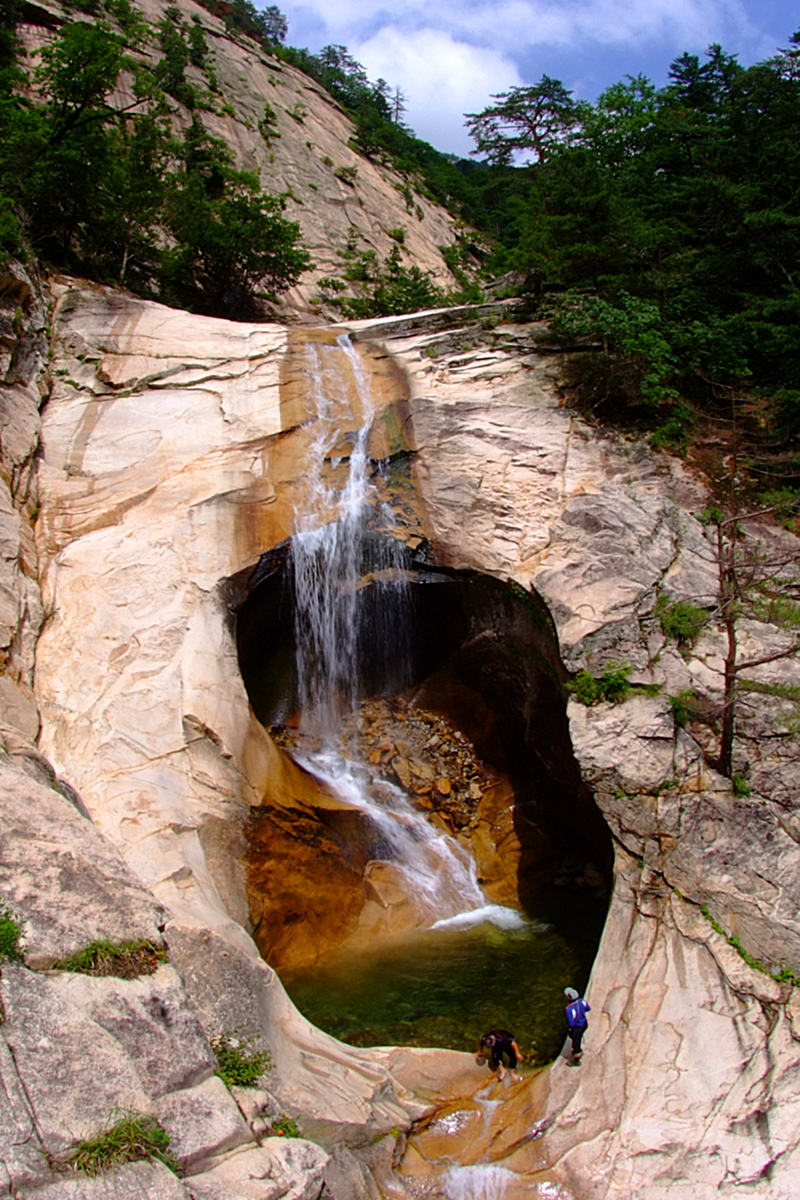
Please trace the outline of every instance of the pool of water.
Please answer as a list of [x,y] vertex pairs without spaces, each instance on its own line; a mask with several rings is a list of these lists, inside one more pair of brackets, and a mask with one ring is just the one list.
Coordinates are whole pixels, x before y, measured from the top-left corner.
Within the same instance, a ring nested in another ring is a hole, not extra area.
[[493,1027],[513,1031],[527,1060],[542,1063],[556,1057],[565,1037],[564,986],[584,987],[597,946],[606,906],[588,898],[562,896],[551,920],[530,919],[519,929],[501,929],[488,921],[471,928],[428,929],[354,952],[340,953],[301,972],[281,974],[284,983],[295,1004],[314,1024],[343,1041],[358,1046],[391,1045],[431,1046],[474,1051],[482,1034]]

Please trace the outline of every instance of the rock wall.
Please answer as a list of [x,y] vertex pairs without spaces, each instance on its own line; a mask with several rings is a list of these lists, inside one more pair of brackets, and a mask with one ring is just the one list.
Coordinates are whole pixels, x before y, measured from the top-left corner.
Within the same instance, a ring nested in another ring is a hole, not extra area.
[[[285,485],[302,463],[304,430],[294,451],[283,443],[278,384],[285,329],[208,324],[103,291],[55,287],[53,359],[42,378],[47,446],[35,478],[24,473],[36,449],[39,417],[30,393],[35,374],[3,387],[4,449],[17,508],[9,498],[7,576],[17,607],[10,613],[3,710],[0,804],[0,897],[22,923],[24,964],[2,966],[3,1104],[0,1108],[0,1190],[46,1198],[63,1186],[81,1196],[264,1197],[251,1179],[269,1178],[276,1194],[312,1200],[333,1160],[319,1143],[337,1146],[330,1194],[346,1200],[354,1178],[373,1178],[341,1143],[370,1148],[376,1135],[407,1125],[423,1108],[392,1081],[386,1066],[323,1035],[297,1013],[245,930],[249,918],[243,883],[241,820],[268,787],[303,798],[309,786],[274,747],[249,711],[231,640],[225,589],[219,586],[292,528]],[[184,1188],[160,1165],[131,1167],[108,1182],[51,1183],[52,1170],[78,1141],[107,1127],[119,1109],[156,1116],[168,1131],[188,1181]],[[116,944],[142,939],[169,957],[153,976],[132,980],[87,978],[58,965],[98,939]],[[216,1077],[209,1037],[236,1031],[270,1050],[269,1092],[231,1095]],[[8,335],[8,381],[45,325],[46,304],[21,270],[5,286],[27,319]],[[38,573],[45,600],[35,675],[43,729],[35,704],[19,701],[34,673],[30,612],[41,614],[38,589],[23,569],[37,566],[29,522],[40,503]],[[267,1138],[270,1117],[295,1116],[315,1143]],[[260,468],[282,446],[278,470]]]
[[[194,318],[107,291],[64,283],[54,288],[52,387],[43,415],[37,538],[45,620],[37,648],[35,686],[42,725],[38,743],[3,770],[39,772],[37,796],[17,799],[9,782],[1,886],[29,923],[28,967],[46,967],[96,929],[139,931],[169,947],[170,964],[151,977],[195,1026],[186,1063],[166,1080],[154,1080],[143,1034],[132,1057],[122,1040],[119,1005],[146,1006],[155,982],[130,986],[3,968],[12,1131],[34,1121],[42,1145],[61,1121],[31,1099],[36,1049],[20,1013],[24,994],[78,1046],[88,1037],[122,1065],[85,1120],[88,1129],[117,1096],[164,1115],[185,1153],[192,1195],[250,1195],[244,1183],[253,1142],[256,1117],[248,1110],[213,1119],[221,1141],[183,1143],[195,1101],[214,1111],[206,1036],[240,1026],[262,1037],[273,1053],[273,1100],[332,1151],[327,1165],[311,1148],[297,1196],[317,1194],[324,1169],[330,1196],[396,1195],[403,1176],[391,1175],[392,1137],[371,1152],[374,1135],[408,1123],[434,1097],[450,1090],[457,1113],[479,1106],[464,1096],[483,1083],[462,1056],[356,1051],[333,1042],[300,1018],[253,946],[239,860],[244,816],[264,793],[308,800],[307,782],[279,753],[249,711],[230,631],[230,584],[292,531],[292,501],[309,432],[298,396],[284,404],[279,385],[292,361],[286,330]],[[617,883],[588,995],[592,1011],[586,1058],[578,1072],[560,1060],[493,1113],[480,1140],[446,1138],[450,1160],[497,1165],[527,1194],[540,1185],[565,1198],[792,1196],[799,1190],[798,1014],[794,989],[749,965],[703,910],[754,958],[797,971],[796,737],[769,705],[741,714],[736,769],[749,767],[753,793],[742,797],[709,768],[699,741],[672,721],[668,697],[697,680],[712,696],[721,685],[721,635],[712,628],[682,654],[654,618],[657,597],[714,601],[714,550],[696,516],[704,494],[681,464],[584,424],[560,404],[558,355],[548,349],[545,330],[452,314],[360,324],[352,332],[375,364],[393,362],[385,403],[395,401],[399,367],[408,417],[403,429],[435,559],[535,587],[553,614],[566,664],[599,672],[610,660],[627,659],[638,681],[662,688],[618,706],[568,707],[573,748],[615,839]],[[32,883],[44,870],[7,857],[6,845],[30,842],[47,864],[55,852],[39,828],[21,829],[18,811],[47,811],[60,805],[51,822],[75,829],[77,842],[104,837],[96,912],[75,902],[54,934],[38,914]],[[444,1169],[440,1140],[416,1138],[400,1170],[429,1180]],[[4,1156],[13,1187],[48,1189],[45,1173]],[[754,650],[777,644],[778,630],[752,622],[745,631]],[[794,681],[796,663],[758,667],[762,678]],[[22,629],[32,608],[24,582],[17,590],[16,629]],[[133,899],[125,913],[101,899],[123,887]],[[139,1186],[147,1196],[161,1194],[140,1168]],[[15,545],[10,578],[19,580],[22,551]]]
[[[750,774],[754,792],[741,797],[708,766],[700,743],[673,722],[667,697],[695,684],[720,701],[725,641],[712,625],[689,653],[664,636],[654,610],[659,597],[713,606],[718,591],[714,548],[694,514],[705,506],[703,491],[678,462],[653,454],[640,442],[601,434],[560,407],[557,358],[539,351],[544,330],[500,328],[477,345],[440,335],[387,340],[410,376],[419,486],[444,559],[454,565],[486,568],[534,586],[551,608],[566,664],[598,673],[613,659],[633,665],[632,680],[661,688],[658,695],[588,709],[571,700],[568,713],[575,755],[616,840],[616,885],[588,994],[593,1009],[585,1063],[578,1072],[559,1060],[535,1089],[516,1131],[543,1131],[533,1172],[530,1158],[520,1164],[531,1180],[552,1178],[578,1197],[793,1196],[800,1186],[797,1022],[796,991],[748,965],[703,913],[703,908],[757,960],[797,971],[797,741],[789,715],[769,700],[740,710],[735,769]],[[770,654],[782,637],[774,626],[747,624],[748,658]],[[798,683],[798,662],[792,658],[753,669],[753,679]],[[764,528],[753,535],[797,562],[797,543],[782,532]],[[513,1163],[515,1151],[496,1159]]]

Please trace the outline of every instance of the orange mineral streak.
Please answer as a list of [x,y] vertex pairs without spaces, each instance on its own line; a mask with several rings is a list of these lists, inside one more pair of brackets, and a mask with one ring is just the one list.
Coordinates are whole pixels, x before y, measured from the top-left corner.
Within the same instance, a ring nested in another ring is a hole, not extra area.
[[[248,827],[247,880],[254,939],[267,962],[284,970],[316,961],[359,931],[359,921],[366,904],[386,910],[390,926],[397,923],[394,907],[381,898],[381,884],[369,878],[374,835],[363,813],[338,799],[273,744],[267,733],[250,741],[249,780],[263,779],[263,788],[255,787]],[[239,494],[235,532],[237,561],[251,561],[295,532],[295,518],[316,426],[313,371],[321,368],[326,395],[333,397],[330,418],[342,431],[341,444],[335,447],[330,458],[349,456],[351,432],[365,421],[353,368],[344,354],[314,354],[314,347],[336,347],[339,331],[333,329],[289,330],[280,376],[280,435],[265,440],[262,451],[263,478],[270,481],[272,496]],[[413,448],[406,379],[384,350],[366,343],[354,343],[370,379],[375,411],[369,445],[371,459],[385,459]],[[317,513],[320,524],[337,519],[336,511]],[[345,469],[333,462],[329,466],[332,475]]]

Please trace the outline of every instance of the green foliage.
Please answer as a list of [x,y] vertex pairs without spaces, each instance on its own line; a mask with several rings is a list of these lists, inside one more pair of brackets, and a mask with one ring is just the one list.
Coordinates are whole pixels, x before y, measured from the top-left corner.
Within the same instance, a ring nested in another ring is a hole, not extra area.
[[406,230],[402,225],[398,227],[387,230],[387,235],[394,240],[401,246],[405,244]]
[[333,173],[338,178],[344,182],[352,186],[356,185],[358,181],[358,168],[354,165],[348,166],[340,166],[335,168]]
[[265,102],[263,116],[258,124],[258,128],[268,146],[273,138],[281,138],[280,132],[277,128],[277,117],[275,112],[269,102]]
[[740,797],[746,797],[752,794],[752,788],[743,776],[738,774],[733,774],[731,780],[731,784],[734,794]]
[[[688,54],[674,62],[668,87],[658,89],[640,75],[610,87],[593,106],[573,103],[558,81],[542,80],[539,93],[516,88],[468,119],[479,152],[502,164],[531,149],[538,165],[511,173],[527,187],[519,193],[499,166],[485,172],[494,184],[488,225],[505,249],[493,254],[493,264],[524,269],[539,315],[553,315],[553,293],[563,297],[557,308],[564,336],[593,339],[598,348],[572,380],[571,396],[613,420],[634,421],[654,431],[652,443],[683,453],[704,414],[738,418],[737,435],[745,441],[760,476],[797,477],[796,435],[800,432],[800,298],[796,272],[800,243],[796,199],[800,176],[800,144],[795,134],[800,85],[795,37],[790,51],[746,69],[715,45],[704,62]],[[760,407],[748,402],[755,384],[760,390]],[[539,128],[542,115],[553,124]]]
[[578,702],[586,706],[592,706],[598,703],[603,698],[599,680],[590,673],[582,669],[578,671],[574,679],[567,684],[567,688]]
[[161,962],[168,961],[165,950],[145,940],[134,940],[118,944],[102,939],[93,942],[69,958],[53,963],[54,969],[96,976],[112,976],[127,979],[152,974]]
[[167,93],[191,110],[195,107],[197,99],[195,89],[184,77],[184,72],[191,59],[192,49],[186,38],[180,10],[170,5],[158,27],[159,44],[164,55],[156,67],[155,75],[157,80]]
[[[128,57],[124,37],[101,22],[68,22],[44,51],[34,80],[42,102],[32,106],[15,86],[0,89],[0,174],[7,183],[0,197],[0,256],[18,252],[28,239],[44,259],[57,266],[214,315],[248,318],[258,314],[257,297],[276,295],[292,286],[310,261],[299,243],[299,227],[283,217],[284,199],[261,192],[256,176],[232,170],[228,149],[208,135],[196,116],[180,141],[173,136],[167,93],[193,108],[195,91],[182,75],[190,59],[204,60],[202,28],[195,22],[187,29],[177,9],[169,9],[157,29],[163,56],[151,73]],[[125,109],[108,104],[123,69],[132,74],[134,98]],[[114,11],[124,32],[129,23],[123,0],[115,0]]]
[[620,392],[629,404],[642,404],[653,407],[675,399],[678,393],[671,384],[676,363],[673,350],[663,335],[661,312],[656,304],[633,296],[623,291],[611,303],[598,297],[569,292],[559,301],[552,327],[561,336],[570,340],[587,338],[602,342],[601,376],[606,399]]
[[284,198],[261,193],[256,175],[235,171],[227,165],[227,154],[201,131],[190,130],[184,148],[184,169],[177,173],[166,205],[166,223],[176,243],[163,254],[162,280],[166,299],[210,315],[228,316],[253,314],[256,286],[273,296],[293,285],[311,262],[306,252],[299,247],[300,226],[283,218]]
[[271,1056],[268,1050],[258,1050],[254,1048],[259,1039],[256,1035],[246,1036],[237,1030],[232,1033],[223,1032],[210,1038],[210,1043],[215,1054],[219,1065],[217,1073],[227,1086],[254,1086],[263,1074],[270,1069]]
[[21,233],[18,219],[14,211],[12,198],[0,194],[0,266],[4,265],[12,255],[19,253],[21,246]]
[[708,620],[708,613],[703,609],[688,602],[681,601],[670,604],[660,598],[655,610],[665,636],[676,640],[679,646],[689,646],[693,644]]
[[21,961],[23,956],[23,947],[24,935],[21,921],[10,908],[3,906],[0,910],[0,961]]
[[606,701],[614,704],[621,703],[628,699],[631,689],[628,678],[633,668],[623,663],[616,664],[612,663],[606,669],[601,676],[597,677],[584,670],[579,670],[573,680],[567,684],[567,688],[578,702],[587,706],[592,706],[602,701]]
[[467,114],[465,124],[476,143],[474,154],[485,156],[494,166],[509,166],[517,154],[532,151],[536,160],[541,163],[558,147],[568,144],[579,130],[583,113],[587,107],[572,100],[572,94],[558,81],[544,74],[538,84],[513,88],[509,91],[492,97],[495,102],[478,114]]
[[261,12],[248,0],[198,0],[206,10],[223,19],[229,31],[244,35],[261,44],[269,50],[273,50],[284,41],[288,31],[286,17],[276,5],[269,5]]
[[677,728],[684,728],[689,722],[697,720],[707,722],[708,716],[706,708],[699,699],[693,689],[685,689],[677,694],[668,696],[673,719]]
[[700,910],[712,926],[714,930],[726,940],[730,946],[734,948],[748,966],[781,982],[797,986],[800,981],[784,964],[777,972],[773,972],[765,963],[746,950],[738,936],[728,934],[719,922],[714,919],[707,906],[701,905]]
[[380,264],[374,251],[366,251],[356,255],[345,277],[351,281],[363,284],[363,295],[347,299],[340,295],[338,286],[330,287],[331,280],[321,280],[319,285],[323,291],[323,299],[340,310],[344,315],[356,319],[417,311],[422,309],[442,306],[454,301],[433,283],[429,275],[415,265],[408,268],[402,265],[399,246],[395,245],[384,263]]
[[191,63],[198,68],[205,67],[209,49],[199,15],[194,14],[192,18],[192,24],[189,30],[188,37],[189,58]]
[[297,1138],[301,1136],[295,1120],[289,1116],[284,1115],[271,1122],[271,1129],[274,1134],[291,1138]]
[[153,1117],[116,1110],[111,1114],[114,1124],[104,1131],[78,1144],[65,1160],[65,1165],[86,1175],[93,1176],[127,1163],[141,1160],[160,1161],[173,1171],[177,1171],[178,1165],[169,1150],[170,1136]]

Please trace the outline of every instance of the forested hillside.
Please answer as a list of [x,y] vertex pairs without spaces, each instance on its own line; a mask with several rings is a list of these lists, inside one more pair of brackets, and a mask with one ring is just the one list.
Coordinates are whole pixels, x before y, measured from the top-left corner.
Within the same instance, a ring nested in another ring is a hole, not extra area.
[[[348,165],[321,156],[341,192],[357,192],[360,162],[391,170],[406,220],[384,229],[380,245],[354,226],[315,277],[322,311],[365,317],[481,298],[481,287],[511,270],[532,315],[546,318],[563,339],[585,346],[567,380],[567,396],[599,417],[648,429],[654,443],[680,452],[701,446],[710,419],[716,441],[736,438],[739,459],[766,490],[795,485],[800,476],[795,440],[800,424],[800,34],[768,60],[746,69],[717,45],[703,59],[687,54],[674,61],[666,88],[630,75],[591,103],[576,101],[557,79],[514,89],[465,119],[475,141],[474,162],[439,153],[403,125],[404,97],[384,80],[373,81],[342,45],[315,54],[286,45],[287,23],[276,5],[259,13],[248,0],[203,0],[203,7],[235,37],[315,81],[352,122]],[[295,186],[268,192],[257,170],[241,170],[232,147],[213,133],[210,114],[229,110],[202,17],[160,4],[146,17],[130,0],[85,0],[61,21],[32,70],[15,34],[23,5],[15,0],[4,7],[0,41],[0,254],[30,250],[44,262],[199,311],[237,317],[258,315],[260,298],[280,295],[313,267],[320,248],[304,246],[296,216],[302,203],[331,203],[308,174],[308,202]],[[426,203],[447,206],[459,222],[439,247],[450,272],[450,286],[408,247]],[[257,129],[271,161],[281,138],[287,153],[286,114],[267,101]],[[313,149],[302,105],[293,105],[290,153],[299,179]]]

